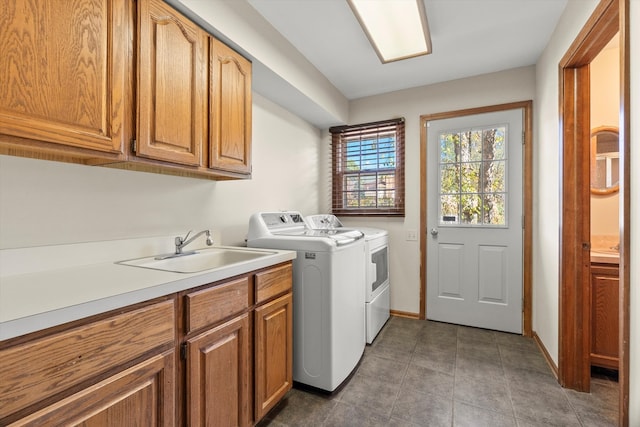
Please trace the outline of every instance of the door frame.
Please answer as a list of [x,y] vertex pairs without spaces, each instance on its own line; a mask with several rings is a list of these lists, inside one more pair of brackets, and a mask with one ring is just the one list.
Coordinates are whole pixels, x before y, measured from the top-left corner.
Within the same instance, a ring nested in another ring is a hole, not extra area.
[[426,240],[427,226],[427,187],[426,183],[427,169],[427,144],[426,125],[428,121],[452,118],[485,113],[516,109],[523,109],[523,128],[524,136],[523,159],[523,213],[524,217],[523,236],[523,335],[531,337],[532,331],[532,278],[531,274],[532,266],[532,187],[532,172],[533,146],[532,131],[533,127],[532,118],[532,100],[524,101],[424,115],[420,115],[420,252],[420,308],[419,319],[426,319],[426,268],[427,244]]
[[589,83],[589,64],[615,34],[620,31],[620,82],[619,149],[623,171],[620,175],[620,229],[619,342],[619,385],[620,389],[619,426],[628,426],[629,388],[629,305],[630,190],[630,116],[629,19],[628,14],[629,0],[601,0],[584,26],[559,63],[561,174],[561,217],[559,273],[559,335],[558,380],[562,386],[582,391],[590,391],[590,222],[588,213],[590,209],[589,142],[590,138]]

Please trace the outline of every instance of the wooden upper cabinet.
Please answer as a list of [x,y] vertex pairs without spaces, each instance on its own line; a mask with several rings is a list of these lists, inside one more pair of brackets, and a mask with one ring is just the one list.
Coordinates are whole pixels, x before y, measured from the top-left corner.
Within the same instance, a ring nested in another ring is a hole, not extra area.
[[57,0],[0,0],[0,141],[6,141],[8,136],[111,153],[122,153],[123,142],[130,138],[127,101],[128,97],[127,63],[129,30],[125,0],[93,0],[79,1]]
[[210,168],[246,174],[251,174],[251,159],[252,99],[251,95],[252,63],[218,40],[210,38],[210,59],[209,70],[210,74],[209,149],[209,164]]
[[196,25],[161,0],[140,0],[138,15],[138,93],[137,142],[135,151],[138,156],[186,165],[197,166],[202,165],[202,143],[206,136],[206,129],[204,119],[206,112],[206,60],[207,34]]

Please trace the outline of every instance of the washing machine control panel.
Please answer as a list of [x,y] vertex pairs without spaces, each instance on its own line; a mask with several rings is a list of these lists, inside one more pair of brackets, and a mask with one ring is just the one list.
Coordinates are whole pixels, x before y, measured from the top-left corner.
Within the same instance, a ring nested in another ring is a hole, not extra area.
[[267,228],[271,230],[275,230],[283,227],[300,226],[304,226],[304,220],[301,214],[297,212],[272,212],[270,213],[264,213],[261,215],[263,221]]

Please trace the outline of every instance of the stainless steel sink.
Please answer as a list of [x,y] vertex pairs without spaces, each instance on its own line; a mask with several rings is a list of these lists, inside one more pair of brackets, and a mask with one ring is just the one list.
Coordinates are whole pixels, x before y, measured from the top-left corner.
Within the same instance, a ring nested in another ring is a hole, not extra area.
[[239,248],[216,247],[198,250],[194,253],[185,255],[161,259],[156,259],[156,256],[120,261],[115,263],[129,266],[159,270],[182,273],[193,273],[224,268],[237,264],[276,254],[277,252],[265,250],[258,250]]

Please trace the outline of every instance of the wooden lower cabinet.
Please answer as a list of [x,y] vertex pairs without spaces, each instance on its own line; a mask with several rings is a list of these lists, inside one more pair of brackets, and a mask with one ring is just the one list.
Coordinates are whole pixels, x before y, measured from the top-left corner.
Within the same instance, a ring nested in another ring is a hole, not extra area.
[[260,419],[281,400],[292,386],[292,360],[293,356],[292,349],[292,320],[293,316],[292,293],[289,293],[271,302],[265,304],[255,309],[255,409],[256,419]]
[[249,351],[249,313],[244,314],[187,341],[187,405],[188,409],[187,424],[191,426],[247,426],[249,422],[249,392],[250,388]]
[[284,263],[255,273],[216,283],[185,293],[183,299],[185,318],[185,354],[186,364],[184,372],[187,393],[185,423],[190,426],[250,426],[259,422],[282,398],[292,386],[292,357],[293,353],[292,336],[292,263]]
[[215,283],[27,335],[0,342],[0,426],[72,425],[95,426],[250,426],[256,424],[284,395],[292,386],[292,263],[288,262]]
[[592,264],[591,269],[591,364],[593,365],[617,370],[619,365],[619,284],[619,269],[617,265],[607,264]]
[[115,375],[9,425],[14,426],[25,426],[48,425],[52,426],[71,425],[80,425],[88,427],[99,426],[174,426],[174,364],[175,356],[173,350],[163,354],[152,357],[135,366]]
[[[173,426],[175,422],[175,370],[175,298],[141,304],[57,328],[48,333],[18,338],[14,343],[0,342],[0,425],[75,425],[80,424],[92,426],[131,425]],[[153,423],[135,424],[135,419],[145,419]],[[126,422],[117,422],[126,418]]]

